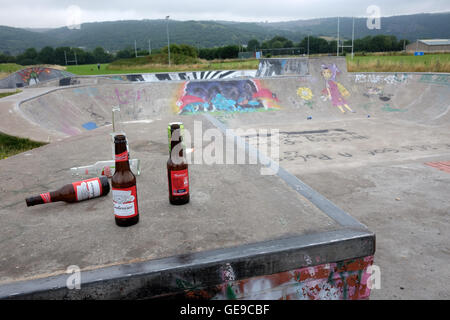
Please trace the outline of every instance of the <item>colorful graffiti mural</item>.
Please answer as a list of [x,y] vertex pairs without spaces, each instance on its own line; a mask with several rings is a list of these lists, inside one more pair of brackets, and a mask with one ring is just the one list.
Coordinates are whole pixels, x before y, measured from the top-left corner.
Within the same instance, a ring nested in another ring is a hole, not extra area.
[[35,68],[30,68],[22,70],[17,72],[21,77],[23,82],[27,84],[27,85],[31,85],[39,83],[39,76],[41,73],[45,73],[49,74],[51,73],[51,69],[47,68],[33,67]]
[[257,70],[215,70],[213,71],[201,71],[183,72],[161,73],[134,74],[124,75],[118,75],[110,76],[111,79],[123,81],[142,82],[149,82],[172,81],[195,80],[211,80],[220,79],[243,78],[251,78],[255,77]]
[[228,81],[189,82],[187,82],[183,86],[181,95],[176,104],[178,114],[192,114],[204,112],[249,112],[273,109],[279,109],[279,99],[268,89],[261,86],[260,80],[232,80]]
[[333,106],[338,108],[343,113],[347,112],[343,109],[345,108],[351,112],[355,112],[349,107],[345,97],[351,96],[350,95],[349,91],[340,83],[336,80],[336,76],[341,72],[335,64],[328,65],[321,65],[321,73],[326,82],[326,88],[322,90],[322,101],[331,100]]
[[223,284],[207,288],[202,288],[201,284],[193,284],[181,279],[176,279],[176,286],[184,291],[184,297],[190,299],[208,299],[221,300],[228,299],[273,300],[349,300],[368,299],[370,295],[369,281],[371,276],[369,267],[373,265],[373,255],[363,258],[353,259],[340,262],[311,266],[275,274],[237,280],[231,264],[226,264],[221,270]]
[[0,80],[0,88],[10,88],[23,87],[35,85],[41,82],[50,80],[55,79],[67,77],[71,77],[74,75],[65,71],[55,69],[42,67],[31,67],[16,72],[5,78]]

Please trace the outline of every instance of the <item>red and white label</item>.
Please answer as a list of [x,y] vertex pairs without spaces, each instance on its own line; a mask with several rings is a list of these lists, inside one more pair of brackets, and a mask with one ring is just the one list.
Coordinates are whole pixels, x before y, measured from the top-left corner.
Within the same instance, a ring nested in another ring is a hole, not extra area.
[[77,182],[72,183],[73,186],[75,191],[77,201],[81,201],[93,198],[98,197],[101,195],[102,191],[101,183],[99,178],[91,178],[93,179],[89,179]]
[[122,188],[120,189],[116,188],[112,188],[112,192],[114,209],[114,215],[118,218],[130,218],[135,216],[138,214],[138,210],[137,195],[136,186],[128,188]]
[[128,161],[128,151],[125,151],[125,152],[118,154],[115,155],[115,161],[117,162],[121,162]]
[[173,196],[180,196],[185,195],[189,193],[189,184],[188,169],[184,169],[186,170],[175,171],[171,171],[171,183],[172,189],[171,191]]
[[40,194],[40,195],[42,199],[44,202],[45,203],[50,203],[51,201],[51,197],[49,192],[42,194]]

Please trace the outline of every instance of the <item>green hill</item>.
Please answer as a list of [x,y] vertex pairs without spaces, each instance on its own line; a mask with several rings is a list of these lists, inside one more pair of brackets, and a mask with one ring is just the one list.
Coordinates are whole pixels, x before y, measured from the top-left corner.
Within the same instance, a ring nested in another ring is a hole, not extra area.
[[[166,20],[133,20],[131,21],[121,21],[86,23],[82,24],[80,29],[69,29],[65,27],[52,29],[24,29],[0,26],[0,51],[15,55],[31,47],[40,49],[48,45],[54,47],[65,46],[80,47],[91,50],[98,46],[110,51],[115,51],[129,47],[134,47],[135,39],[139,48],[148,49],[150,38],[152,50],[167,45]],[[203,48],[233,44],[247,44],[248,40],[255,38],[260,41],[268,40],[277,35],[285,37],[295,42],[301,41],[310,32],[313,36],[336,37],[337,18],[316,19],[268,23],[229,22],[225,21],[169,21],[170,39],[171,43],[183,43]],[[373,36],[379,34],[394,35],[399,39],[408,39],[413,41],[419,38],[450,38],[450,13],[441,13],[437,14],[421,14],[387,17],[381,18],[381,30],[369,30],[366,26],[366,18],[355,18],[355,38],[361,38],[368,35]],[[352,18],[341,18],[341,37],[351,38]]]

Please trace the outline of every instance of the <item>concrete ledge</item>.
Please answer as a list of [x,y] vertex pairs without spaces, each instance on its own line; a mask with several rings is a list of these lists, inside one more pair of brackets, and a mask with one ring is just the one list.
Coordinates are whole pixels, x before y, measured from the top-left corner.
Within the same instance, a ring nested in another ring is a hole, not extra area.
[[180,277],[200,286],[205,287],[223,284],[223,280],[220,271],[226,264],[230,264],[236,275],[236,280],[277,273],[293,269],[373,255],[375,251],[375,235],[369,232],[350,229],[341,230],[270,241],[224,249],[183,255],[137,263],[125,264],[81,272],[81,289],[68,290],[67,283],[70,274],[13,283],[0,286],[0,299],[137,299],[148,298],[164,294],[171,294],[183,291],[176,285],[176,279]]

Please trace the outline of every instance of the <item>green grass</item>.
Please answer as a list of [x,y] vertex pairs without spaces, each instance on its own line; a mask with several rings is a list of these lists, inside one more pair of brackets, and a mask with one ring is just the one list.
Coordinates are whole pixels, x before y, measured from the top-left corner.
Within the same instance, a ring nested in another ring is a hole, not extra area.
[[446,53],[444,54],[425,54],[424,56],[404,55],[379,55],[357,56],[352,60],[350,55],[346,55],[348,71],[353,72],[450,72],[450,54]]
[[24,68],[23,66],[12,63],[0,63],[0,79],[6,78],[8,76],[12,73],[20,70]]
[[37,142],[28,139],[11,136],[0,132],[0,160],[11,156],[20,153],[45,145],[46,143]]
[[7,92],[0,93],[0,98],[1,98],[12,95],[22,92],[21,90],[15,90],[17,91]]
[[102,64],[99,71],[96,64],[89,65],[67,66],[67,71],[79,75],[89,75],[112,74],[146,73],[169,72],[196,71],[223,70],[233,70],[254,69],[258,68],[258,59],[240,60],[227,60],[203,61],[193,64],[181,64],[177,65],[173,64],[170,67],[165,64],[142,64],[140,61],[139,64],[133,64],[132,59],[127,59],[128,64],[120,64],[116,63],[108,64]]
[[0,72],[4,72],[9,73],[15,72],[24,68],[26,67],[17,64],[11,63],[1,63],[0,66]]

